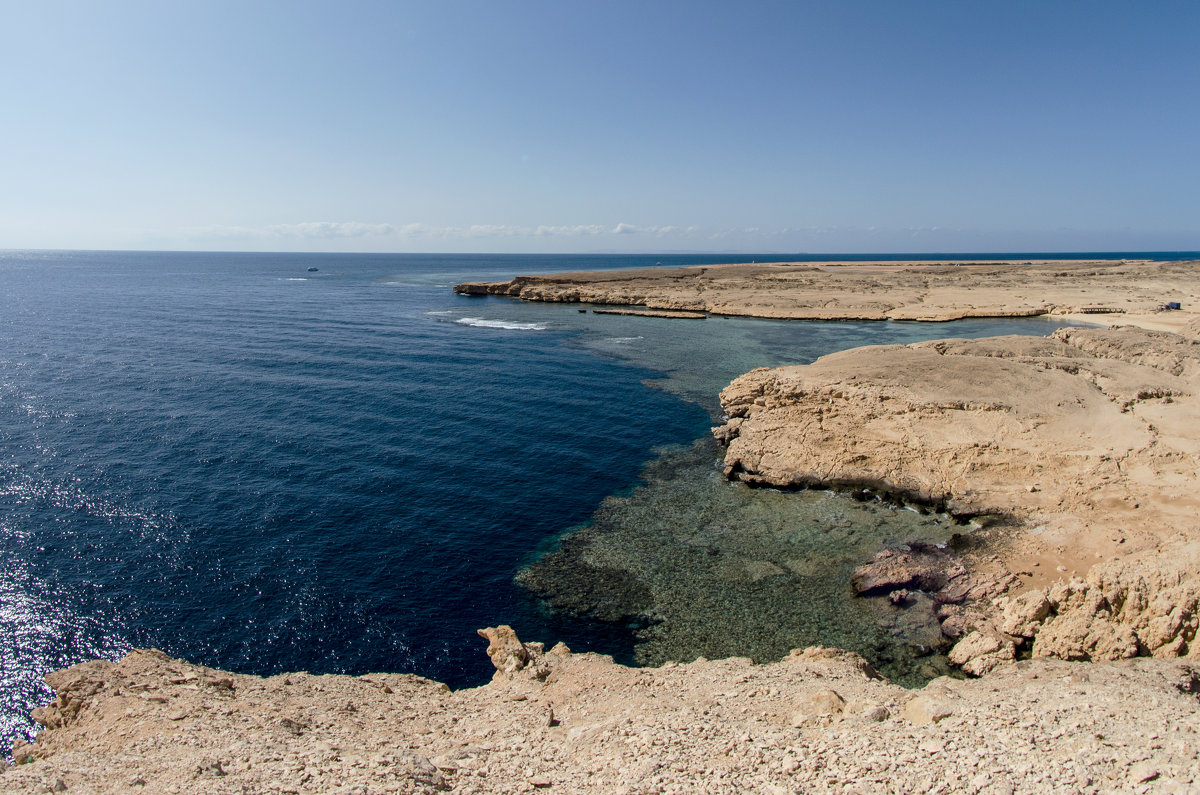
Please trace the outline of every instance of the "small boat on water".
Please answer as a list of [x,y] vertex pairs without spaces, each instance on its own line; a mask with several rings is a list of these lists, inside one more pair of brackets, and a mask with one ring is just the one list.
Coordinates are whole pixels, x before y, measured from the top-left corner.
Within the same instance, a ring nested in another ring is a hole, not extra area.
[[318,272],[319,269],[316,267],[310,267],[306,270],[309,272]]

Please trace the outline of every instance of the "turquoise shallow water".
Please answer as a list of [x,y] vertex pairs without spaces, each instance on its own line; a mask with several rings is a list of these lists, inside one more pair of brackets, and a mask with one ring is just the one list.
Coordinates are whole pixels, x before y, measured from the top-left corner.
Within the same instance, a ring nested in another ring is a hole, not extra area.
[[[592,257],[304,255],[82,252],[0,252],[0,733],[7,739],[33,731],[26,710],[49,695],[40,679],[47,671],[95,656],[117,657],[132,646],[154,646],[203,664],[252,673],[410,671],[460,686],[480,684],[491,672],[474,629],[506,621],[526,637],[635,658],[638,638],[627,626],[598,624],[550,609],[512,582],[515,574],[568,528],[586,525],[608,496],[631,495],[640,471],[662,445],[684,445],[706,434],[718,391],[729,379],[754,366],[801,362],[839,348],[952,334],[1047,333],[1053,326],[1035,321],[941,325],[784,323],[739,319],[690,322],[581,314],[573,307],[454,296],[456,281],[508,278],[518,273],[721,261],[720,257]],[[699,493],[681,480],[679,494]]]

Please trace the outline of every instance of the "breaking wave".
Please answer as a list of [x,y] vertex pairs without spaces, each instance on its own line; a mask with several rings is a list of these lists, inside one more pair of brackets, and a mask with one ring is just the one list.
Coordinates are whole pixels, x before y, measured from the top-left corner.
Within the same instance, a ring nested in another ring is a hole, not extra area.
[[460,324],[480,328],[491,328],[509,330],[532,330],[537,331],[546,330],[547,326],[543,323],[485,319],[472,317],[465,317],[455,321]]

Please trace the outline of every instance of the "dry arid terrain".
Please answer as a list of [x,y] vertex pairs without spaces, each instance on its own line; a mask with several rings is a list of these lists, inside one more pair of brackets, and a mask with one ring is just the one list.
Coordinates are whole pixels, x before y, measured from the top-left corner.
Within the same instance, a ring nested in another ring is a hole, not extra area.
[[[970,317],[1085,316],[1088,321],[1130,323],[1161,330],[1175,330],[1196,315],[1186,310],[1200,300],[1200,282],[1193,262],[1077,261],[997,262],[956,261],[952,262],[815,262],[721,265],[521,276],[506,282],[464,283],[454,289],[464,295],[504,295],[535,301],[575,302],[766,318],[821,320],[896,320],[947,321]],[[1157,312],[1159,305],[1173,301],[1183,304],[1185,312]]]
[[463,792],[678,793],[898,793],[1187,792],[1199,784],[1197,701],[1200,671],[1184,662],[1142,659],[1113,664],[1084,664],[1042,659],[1008,665],[979,680],[938,679],[916,692],[879,680],[863,659],[816,646],[766,666],[735,658],[642,670],[618,666],[605,657],[523,644],[505,626],[486,631],[497,676],[485,687],[454,692],[434,682],[396,673],[359,677],[289,674],[263,679],[200,668],[155,652],[133,652],[118,665],[96,660],[50,676],[59,698],[37,715],[48,727],[35,744],[14,749],[20,764],[0,776],[0,789],[10,792],[323,793]]
[[152,652],[134,652],[118,664],[95,660],[49,676],[57,701],[34,714],[45,729],[34,744],[14,747],[15,767],[0,774],[0,790],[18,792],[969,792],[1187,792],[1200,790],[1200,643],[1200,466],[1200,263],[1056,262],[1039,264],[822,264],[756,265],[526,277],[503,283],[459,285],[458,292],[677,311],[797,318],[921,319],[1048,314],[1091,320],[1108,328],[1063,328],[1049,338],[1007,337],[859,348],[795,367],[755,370],[735,380],[721,395],[726,418],[713,432],[725,444],[727,476],[776,487],[865,488],[976,520],[948,550],[907,546],[885,550],[854,573],[855,590],[881,594],[936,610],[955,662],[979,679],[938,678],[916,692],[883,681],[856,655],[814,646],[764,666],[733,658],[634,670],[595,655],[521,642],[506,626],[483,631],[497,676],[485,687],[458,691],[410,675],[252,677],[205,669]]

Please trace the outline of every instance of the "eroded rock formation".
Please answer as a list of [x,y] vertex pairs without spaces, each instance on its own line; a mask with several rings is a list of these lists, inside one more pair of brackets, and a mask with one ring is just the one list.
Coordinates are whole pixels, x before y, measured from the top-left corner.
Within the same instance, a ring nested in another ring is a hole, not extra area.
[[[1179,335],[1133,328],[1101,329],[1067,328],[1049,338],[1009,337],[862,348],[827,356],[808,366],[755,370],[734,381],[721,395],[728,420],[713,433],[727,445],[726,473],[751,483],[777,486],[868,487],[967,516],[997,513],[1014,523],[995,545],[1009,571],[1023,573],[1026,585],[1043,585],[1042,596],[1015,603],[1000,625],[970,626],[952,659],[977,672],[988,667],[974,658],[998,662],[1032,640],[1032,654],[1073,659],[1115,659],[1137,655],[1196,656],[1197,549],[1200,544],[1200,399],[1200,343]],[[984,612],[999,615],[995,605],[981,605]],[[1059,574],[1076,576],[1055,584]]]

